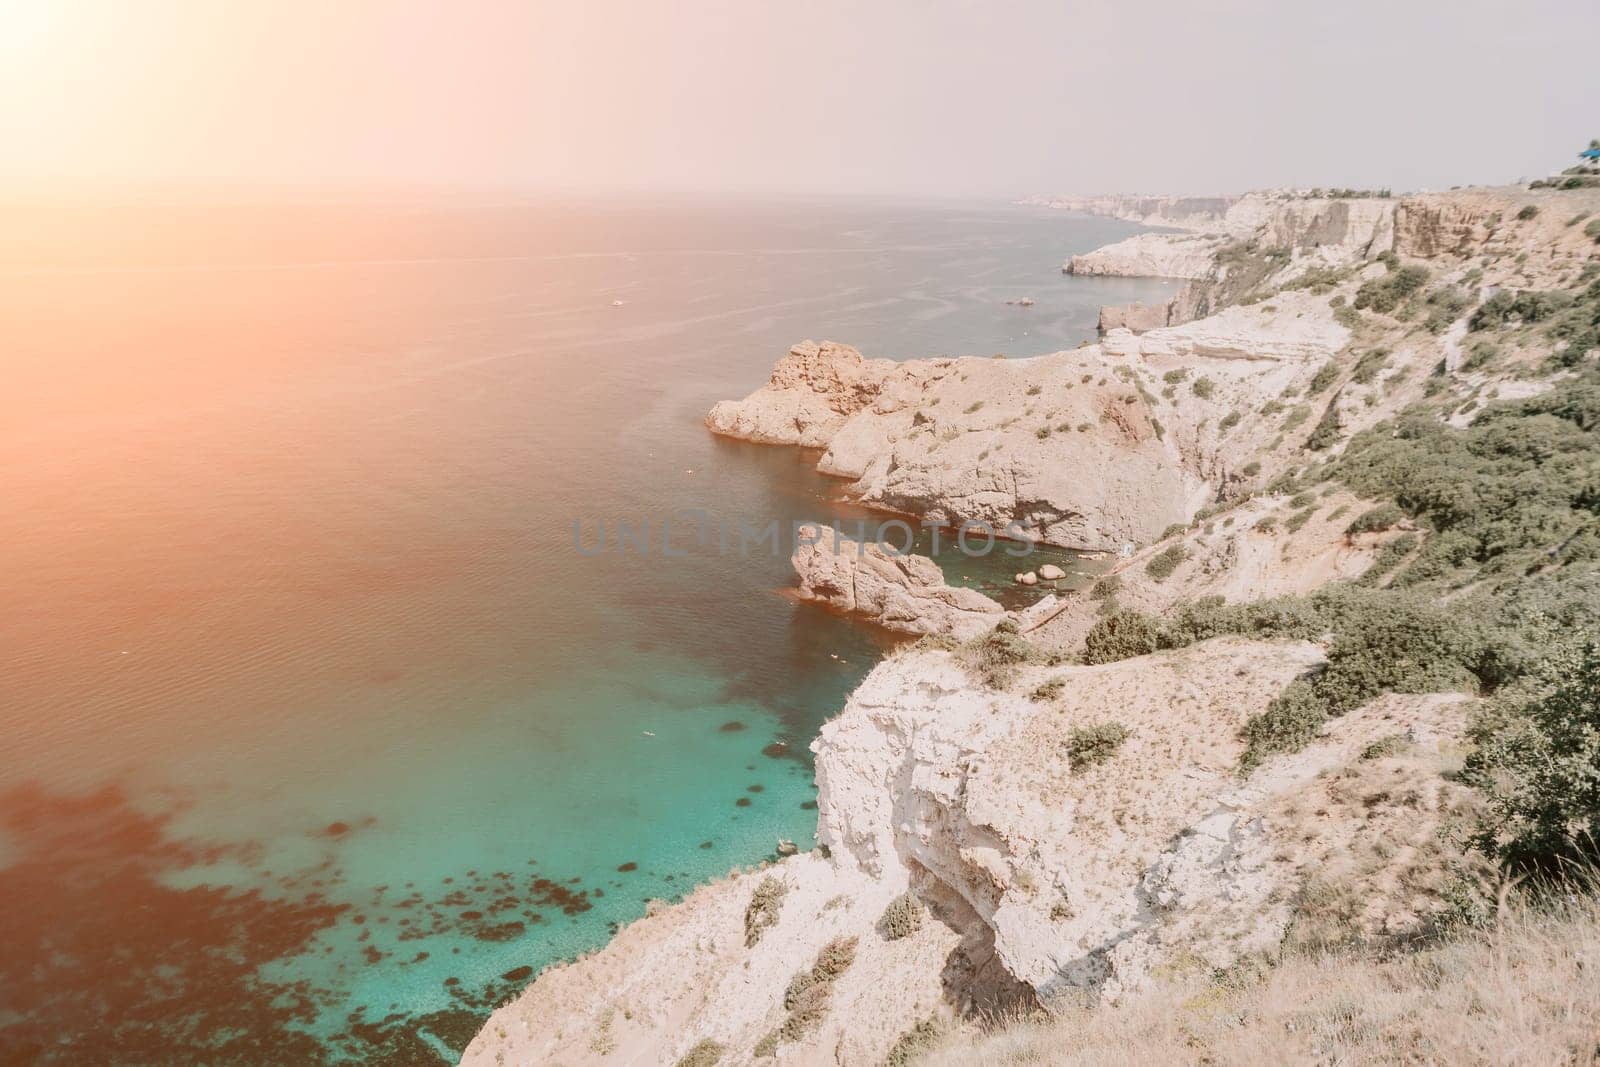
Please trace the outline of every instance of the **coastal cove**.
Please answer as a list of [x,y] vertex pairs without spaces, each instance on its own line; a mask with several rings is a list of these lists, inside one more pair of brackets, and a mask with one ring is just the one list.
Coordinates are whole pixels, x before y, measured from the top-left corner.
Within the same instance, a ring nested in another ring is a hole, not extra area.
[[[492,1010],[546,964],[597,948],[647,906],[771,855],[780,837],[809,848],[817,820],[809,743],[880,657],[892,638],[777,592],[795,584],[786,553],[726,553],[692,542],[682,558],[575,552],[572,529],[696,510],[754,524],[869,520],[806,453],[712,436],[700,421],[715,400],[747,394],[802,337],[836,338],[872,357],[1035,356],[1093,339],[1099,306],[1165,300],[1175,282],[1061,275],[1061,261],[1140,232],[1136,224],[1027,207],[801,201],[729,205],[330,201],[84,206],[7,240],[0,324],[14,349],[0,415],[0,492],[19,505],[0,513],[9,608],[0,619],[8,756],[0,765],[1,964],[0,1051],[53,1062],[453,1062]],[[945,559],[947,578],[1014,600],[1002,554],[979,565]]]

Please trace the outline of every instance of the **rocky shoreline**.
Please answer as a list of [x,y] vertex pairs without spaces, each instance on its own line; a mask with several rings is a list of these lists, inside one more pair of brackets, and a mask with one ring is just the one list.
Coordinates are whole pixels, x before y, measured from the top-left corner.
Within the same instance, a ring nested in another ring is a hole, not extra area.
[[[802,342],[781,359],[765,387],[706,416],[713,433],[823,450],[818,469],[849,479],[853,500],[957,526],[972,520],[1073,549],[1135,549],[1089,592],[1014,615],[904,559],[796,551],[802,594],[929,639],[886,658],[813,742],[819,791],[816,848],[758,871],[738,872],[628,927],[600,953],[548,971],[489,1021],[463,1063],[874,1063],[895,1058],[922,1029],[958,1027],[974,1013],[1118,1002],[1183,967],[1221,971],[1281,943],[1296,921],[1307,890],[1335,864],[1362,896],[1355,927],[1400,938],[1422,928],[1438,909],[1438,833],[1464,804],[1464,788],[1439,773],[1458,753],[1472,696],[1453,692],[1382,693],[1347,712],[1297,750],[1249,760],[1241,729],[1294,683],[1324,668],[1329,651],[1316,641],[1225,636],[1097,658],[1085,638],[1107,639],[1108,604],[1158,620],[1185,603],[1244,604],[1374,578],[1416,551],[1417,533],[1398,516],[1360,523],[1374,503],[1335,483],[1309,491],[1294,478],[1421,399],[1548,389],[1527,359],[1469,368],[1461,353],[1468,313],[1496,289],[1568,285],[1595,256],[1592,242],[1563,218],[1600,202],[1510,190],[1469,190],[1396,199],[1281,196],[1056,199],[1050,205],[1202,231],[1203,236],[1146,234],[1079,259],[1105,270],[1184,270],[1193,283],[1171,308],[1102,318],[1102,342],[1033,359],[869,360],[847,344]],[[1374,297],[1411,264],[1457,297],[1373,308]]]

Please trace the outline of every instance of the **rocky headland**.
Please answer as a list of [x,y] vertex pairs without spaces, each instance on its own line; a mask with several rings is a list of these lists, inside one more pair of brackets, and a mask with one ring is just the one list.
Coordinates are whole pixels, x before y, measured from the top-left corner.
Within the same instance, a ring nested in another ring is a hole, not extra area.
[[[717,404],[705,421],[715,433],[822,451],[817,464],[860,504],[950,524],[977,520],[1027,539],[1081,549],[1129,549],[1091,589],[1009,615],[979,593],[945,587],[936,566],[869,549],[835,554],[829,530],[795,552],[800,595],[925,638],[885,658],[814,741],[819,796],[815,847],[707,886],[627,927],[601,952],[546,971],[477,1035],[464,1063],[901,1064],[939,1043],[970,1041],[994,1012],[1067,1014],[1135,1002],[1175,981],[1241,981],[1289,953],[1349,944],[1401,946],[1429,934],[1485,876],[1486,858],[1453,845],[1484,800],[1459,774],[1483,695],[1527,675],[1536,653],[1496,619],[1539,608],[1581,625],[1589,586],[1582,493],[1533,484],[1541,464],[1567,462],[1593,427],[1583,389],[1600,339],[1600,246],[1581,222],[1600,213],[1600,193],[1494,189],[1395,198],[1256,194],[1241,197],[1056,199],[1048,204],[1200,232],[1143,236],[1077,259],[1193,279],[1171,308],[1103,314],[1101,343],[1029,359],[877,360],[834,342],[797,344],[750,397]],[[1312,1057],[1340,1046],[1312,1019],[1278,1039]],[[1541,517],[1514,528],[1492,512],[1538,496]],[[1202,1060],[1242,1024],[1208,1021],[1190,1032],[1224,1035],[1191,1053]],[[1514,464],[1520,490],[1490,484]]]

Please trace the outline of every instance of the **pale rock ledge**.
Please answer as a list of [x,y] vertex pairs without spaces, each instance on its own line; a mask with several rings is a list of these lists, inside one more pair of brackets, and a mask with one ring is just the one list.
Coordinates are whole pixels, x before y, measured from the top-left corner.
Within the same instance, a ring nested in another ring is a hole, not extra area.
[[1081,276],[1156,277],[1196,280],[1213,278],[1217,272],[1215,253],[1227,240],[1215,235],[1146,233],[1137,235],[1081,255],[1072,255],[1061,272]]
[[[822,448],[819,471],[851,480],[847,495],[868,506],[957,527],[968,521],[986,524],[1001,535],[1082,549],[1117,550],[1126,542],[1147,543],[1215,499],[1218,488],[1253,456],[1220,425],[1230,413],[1257,410],[1292,386],[1302,387],[1350,338],[1324,299],[1293,291],[1264,304],[1227,309],[1209,318],[1139,334],[1114,329],[1101,344],[1029,359],[865,360],[849,346],[805,342],[780,361],[771,381],[743,400],[718,403],[705,420],[713,432],[758,441]],[[1215,387],[1203,396],[1189,384],[1202,377]],[[1170,388],[1166,375],[1187,376],[1179,388]]]

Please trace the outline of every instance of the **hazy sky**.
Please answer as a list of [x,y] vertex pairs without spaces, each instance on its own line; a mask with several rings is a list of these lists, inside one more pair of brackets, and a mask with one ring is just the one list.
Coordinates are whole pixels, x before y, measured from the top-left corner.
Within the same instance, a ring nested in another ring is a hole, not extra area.
[[104,180],[220,178],[252,182],[379,181],[511,187],[1014,195],[1035,191],[1228,191],[1283,184],[1426,186],[1505,181],[1561,168],[1600,130],[1600,0],[1526,0],[1520,4],[1351,0],[1328,2],[959,2],[955,0],[439,0],[0,0],[0,176]]

